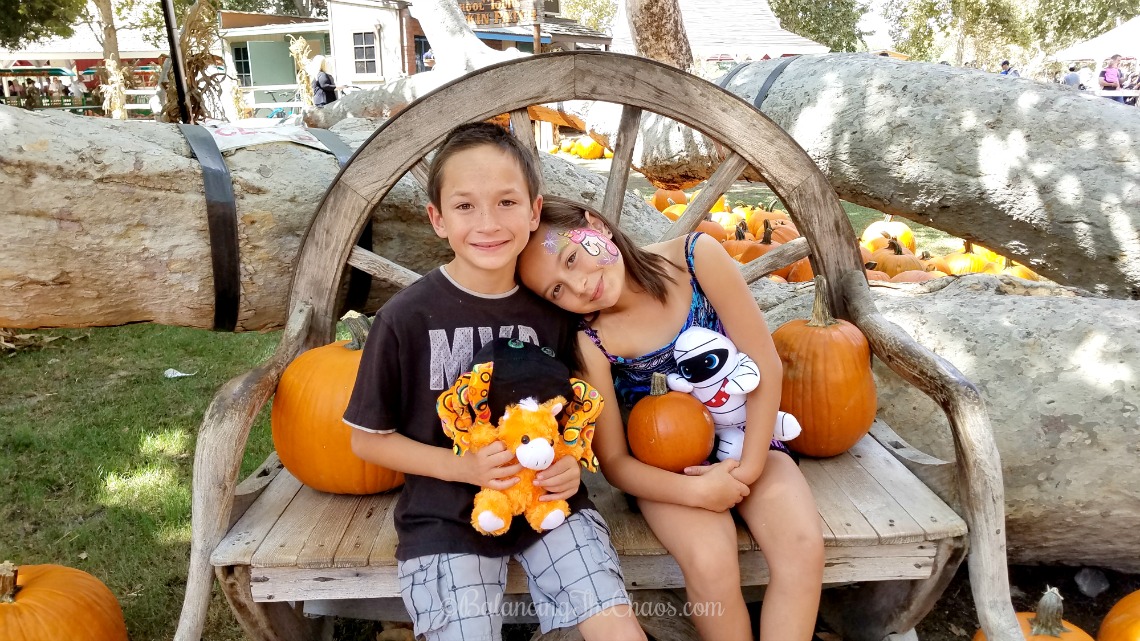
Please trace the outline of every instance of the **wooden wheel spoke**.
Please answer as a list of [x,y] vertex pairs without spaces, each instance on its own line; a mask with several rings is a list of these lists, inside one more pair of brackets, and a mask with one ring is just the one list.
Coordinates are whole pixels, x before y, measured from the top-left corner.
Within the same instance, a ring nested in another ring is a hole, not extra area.
[[418,279],[420,275],[385,258],[358,246],[353,246],[348,261],[349,265],[365,272],[372,276],[391,283],[400,287],[405,287]]
[[679,237],[693,231],[709,212],[712,206],[740,175],[748,165],[747,161],[735,152],[724,160],[718,168],[708,180],[696,198],[688,205],[683,214],[667,231],[659,240],[664,241]]
[[806,238],[797,238],[776,248],[764,255],[741,266],[742,275],[747,283],[751,283],[766,275],[778,270],[806,257],[811,253]]
[[427,193],[428,187],[429,166],[426,159],[422,158],[410,169],[410,172],[423,190]]
[[633,151],[640,126],[642,110],[638,107],[626,105],[623,109],[615,144],[602,210],[603,216],[614,224],[619,222],[629,176]]
[[538,156],[533,123],[526,108],[514,110],[510,114],[510,119],[514,134],[525,146]]

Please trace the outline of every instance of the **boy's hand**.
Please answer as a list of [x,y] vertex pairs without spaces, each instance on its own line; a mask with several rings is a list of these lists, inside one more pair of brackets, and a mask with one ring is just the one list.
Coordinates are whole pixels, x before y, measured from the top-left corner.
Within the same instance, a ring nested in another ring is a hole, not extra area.
[[555,461],[551,466],[536,475],[534,484],[546,490],[547,494],[540,497],[539,501],[552,501],[569,499],[579,488],[581,477],[581,468],[576,458],[569,456],[563,456]]
[[689,476],[698,477],[699,484],[696,491],[697,505],[714,512],[722,512],[735,506],[750,493],[749,487],[733,476],[731,472],[739,466],[740,462],[731,459],[707,466],[696,466],[685,468],[684,473]]
[[478,486],[498,490],[505,490],[520,481],[516,475],[523,469],[520,463],[511,464],[515,454],[506,448],[501,442],[497,441],[476,451],[470,451],[458,458],[460,469],[457,480]]

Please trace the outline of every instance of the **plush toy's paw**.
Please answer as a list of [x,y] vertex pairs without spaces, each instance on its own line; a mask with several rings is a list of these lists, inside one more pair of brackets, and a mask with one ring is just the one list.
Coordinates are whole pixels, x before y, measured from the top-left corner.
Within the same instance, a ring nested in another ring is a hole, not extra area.
[[801,434],[802,428],[797,419],[790,414],[778,410],[776,419],[776,423],[774,431],[774,437],[781,441],[789,441],[795,438]]
[[477,514],[475,521],[476,528],[485,534],[495,535],[503,533],[507,530],[506,524],[504,520],[489,510],[485,510]]
[[717,461],[724,461],[730,459],[741,461],[744,441],[744,430],[735,427],[716,430],[716,446],[715,453]]
[[551,530],[558,527],[564,523],[567,517],[560,511],[555,511],[546,516],[541,523],[542,530]]
[[685,393],[690,393],[693,391],[694,387],[689,381],[677,373],[670,373],[666,377],[667,386],[670,390]]
[[537,502],[528,507],[525,514],[528,522],[536,531],[548,531],[561,525],[566,519],[569,514],[569,506],[567,502],[563,501]]

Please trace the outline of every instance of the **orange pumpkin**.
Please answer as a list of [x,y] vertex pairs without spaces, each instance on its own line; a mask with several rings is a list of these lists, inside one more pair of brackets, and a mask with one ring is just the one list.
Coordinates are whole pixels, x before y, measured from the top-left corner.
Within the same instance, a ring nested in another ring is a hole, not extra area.
[[891,277],[884,272],[872,269],[865,269],[865,274],[868,281],[890,281]]
[[892,238],[890,235],[884,232],[879,236],[871,238],[865,241],[861,241],[860,246],[870,252],[873,253],[886,247],[888,243]]
[[127,641],[128,635],[120,606],[114,594],[97,578],[81,570],[57,565],[29,565],[17,567],[8,561],[0,565],[0,626],[4,641]]
[[913,269],[900,272],[889,278],[893,282],[924,282],[936,278],[936,272],[930,272],[917,269]]
[[727,241],[727,234],[722,226],[709,220],[702,220],[697,226],[695,231],[705,233],[712,237],[719,242]]
[[722,242],[722,245],[729,255],[733,257],[739,261],[742,254],[750,247],[756,244],[756,242],[747,231],[747,225],[742,220],[733,231],[733,236]]
[[1126,596],[1112,607],[1101,624],[1097,637],[1097,641],[1140,641],[1140,589]]
[[354,336],[352,341],[340,341],[304,352],[287,367],[278,385],[271,412],[271,422],[274,445],[285,468],[304,484],[323,492],[364,495],[385,491],[402,485],[403,474],[363,461],[351,451],[351,428],[342,419],[356,379],[368,326],[367,318],[357,314],[345,317],[345,322]]
[[809,258],[806,257],[797,261],[790,266],[786,277],[789,282],[807,282],[812,280],[815,276],[813,269],[810,262]]
[[[1020,612],[1016,614],[1026,641],[1093,641],[1092,637],[1069,622],[1062,619],[1062,598],[1056,588],[1048,588],[1038,603],[1036,613]],[[973,637],[973,641],[986,641],[986,637],[980,629]]]
[[747,217],[749,229],[757,238],[763,234],[765,220],[769,221],[774,225],[791,222],[788,213],[781,211],[769,211],[757,206]]
[[897,221],[893,221],[893,216],[887,215],[884,220],[871,223],[864,231],[860,239],[862,243],[881,236],[884,233],[899,240],[901,244],[905,247],[913,254],[916,250],[916,242],[913,231],[904,223]]
[[771,221],[765,221],[764,225],[770,225],[772,229],[772,238],[774,242],[785,243],[800,237],[798,230],[792,223],[788,222],[782,223],[778,223]]
[[654,193],[652,197],[652,205],[659,211],[663,211],[671,205],[679,204],[683,205],[688,203],[687,195],[682,190],[668,190],[659,188]]
[[688,205],[681,203],[680,203],[667,206],[661,213],[671,220],[674,221],[678,220],[684,212]]
[[1042,277],[1028,268],[1022,265],[1008,261],[1006,266],[1001,273],[1031,281],[1041,281]]
[[712,450],[714,442],[714,426],[712,416],[704,405],[690,394],[667,390],[665,374],[653,373],[650,395],[643,398],[633,406],[627,422],[627,438],[633,456],[644,463],[680,474],[687,467],[701,464],[706,461]]
[[890,238],[887,247],[872,253],[872,260],[878,263],[878,269],[892,277],[901,272],[911,270],[924,270],[924,265],[921,260],[904,250],[898,239]]
[[[746,264],[762,256],[771,251],[781,244],[772,240],[772,233],[770,228],[764,230],[763,236],[760,240],[752,242],[737,258],[740,263]],[[772,274],[779,276],[783,282],[787,282],[786,277],[792,266],[787,266],[777,270]]]
[[802,454],[819,457],[834,456],[847,450],[867,434],[875,417],[877,406],[876,392],[871,370],[869,343],[857,327],[847,321],[834,319],[827,308],[823,277],[817,277],[813,309],[810,320],[797,319],[787,322],[773,333],[772,339],[783,363],[782,395],[780,409],[797,417],[803,429],[801,435],[787,443],[790,448]]

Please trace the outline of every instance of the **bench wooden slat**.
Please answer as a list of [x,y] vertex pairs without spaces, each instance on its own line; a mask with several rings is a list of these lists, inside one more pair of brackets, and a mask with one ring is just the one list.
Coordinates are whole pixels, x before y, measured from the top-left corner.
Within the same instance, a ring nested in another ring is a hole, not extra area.
[[316,518],[316,525],[307,537],[298,555],[296,563],[299,567],[309,567],[314,568],[329,567],[342,540],[360,505],[365,499],[361,496],[344,496],[328,501],[321,513]]
[[610,485],[601,473],[588,473],[583,476],[591,499],[602,515],[610,531],[611,543],[624,554],[632,555],[651,554],[661,554],[664,550],[660,542],[649,528],[644,519],[630,511],[624,493]]
[[[250,564],[255,567],[272,567],[295,566],[299,554],[327,504],[335,498],[344,498],[316,491],[306,486],[303,486],[256,551]],[[327,564],[331,564],[331,554]]]
[[964,520],[948,506],[931,490],[917,480],[911,472],[879,444],[865,439],[855,445],[850,452],[860,465],[885,488],[889,488],[892,496],[912,517],[924,531],[928,540],[950,536],[963,536],[968,532]]
[[216,566],[247,565],[251,563],[254,554],[266,536],[301,488],[303,484],[287,470],[282,469],[260,496],[246,511],[211,554],[211,563]]
[[388,512],[395,507],[396,492],[367,496],[357,507],[353,517],[334,555],[332,567],[360,567],[366,565],[383,522],[389,517]]
[[[872,477],[867,472],[849,452],[828,459],[824,468],[839,487],[841,491],[849,497],[858,510],[875,530],[881,543],[901,543],[925,540],[927,534],[890,494],[893,488],[885,487]],[[875,443],[874,447],[882,447]]]
[[878,535],[870,524],[822,466],[822,461],[806,459],[801,462],[801,471],[811,487],[818,509],[833,538],[828,539],[825,532],[825,545],[850,546],[873,544],[879,541]]
[[[252,597],[257,601],[296,601],[301,600],[390,598],[399,596],[399,583],[392,567],[358,567],[313,569],[290,567],[254,568],[251,586]],[[931,574],[936,545],[926,541],[917,543],[826,548],[824,582],[830,584],[864,581],[926,578]],[[682,574],[673,558],[667,555],[641,555],[622,557],[622,569],[628,586],[632,589],[667,589],[684,587]],[[751,550],[740,555],[742,585],[764,585],[769,579],[767,565],[761,552]],[[508,567],[507,594],[519,594],[527,592],[526,578],[518,564],[512,561]]]
[[393,496],[391,506],[384,518],[379,523],[379,528],[374,539],[368,562],[368,566],[395,566],[397,562],[394,556],[398,541],[394,523],[394,512],[397,497]]

